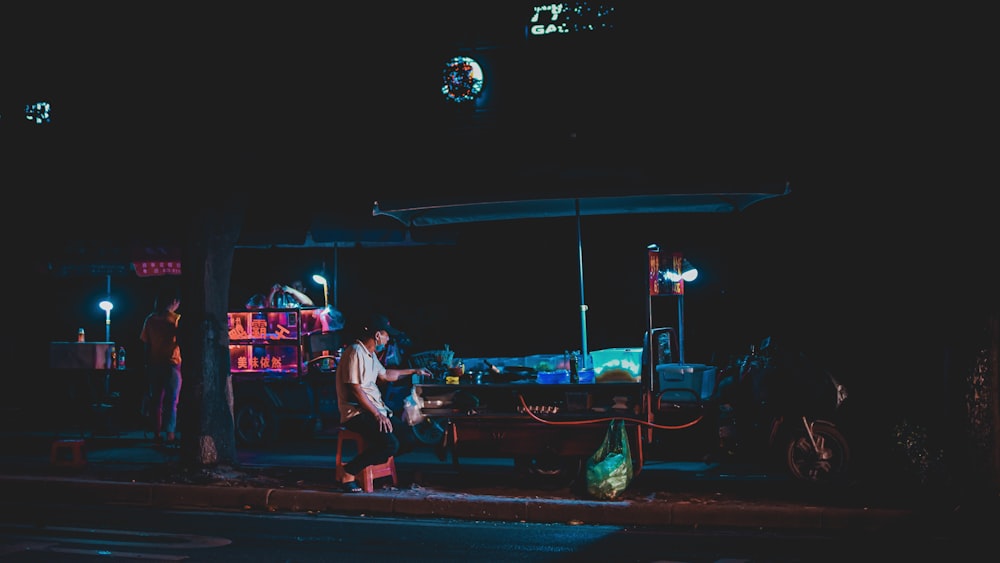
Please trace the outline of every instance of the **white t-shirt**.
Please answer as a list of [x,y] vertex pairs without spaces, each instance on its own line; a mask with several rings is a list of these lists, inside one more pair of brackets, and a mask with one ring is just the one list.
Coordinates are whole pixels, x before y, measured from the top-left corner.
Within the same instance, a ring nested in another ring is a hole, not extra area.
[[373,404],[386,416],[391,416],[392,412],[383,401],[381,392],[377,385],[378,379],[386,374],[386,369],[375,354],[370,352],[361,342],[357,341],[343,348],[336,372],[336,390],[341,423],[345,422],[361,412],[361,408],[353,392],[352,384],[360,384],[362,390]]

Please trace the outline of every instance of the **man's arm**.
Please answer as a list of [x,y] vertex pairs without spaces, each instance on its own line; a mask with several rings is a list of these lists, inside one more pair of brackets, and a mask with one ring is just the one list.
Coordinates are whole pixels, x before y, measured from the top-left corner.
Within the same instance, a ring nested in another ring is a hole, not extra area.
[[392,423],[389,417],[383,414],[374,404],[363,390],[361,384],[357,383],[351,383],[350,386],[358,400],[359,407],[373,414],[379,425],[380,432],[391,433],[393,429]]
[[419,374],[425,376],[432,376],[431,372],[425,368],[387,368],[385,373],[381,378],[387,381],[392,382],[399,380],[402,377]]
[[378,409],[363,390],[361,384],[354,383],[349,384],[360,408],[369,412],[376,416],[377,419],[381,412]]
[[282,287],[283,291],[291,295],[302,305],[311,306],[315,305],[312,299],[302,292],[290,286],[286,285]]

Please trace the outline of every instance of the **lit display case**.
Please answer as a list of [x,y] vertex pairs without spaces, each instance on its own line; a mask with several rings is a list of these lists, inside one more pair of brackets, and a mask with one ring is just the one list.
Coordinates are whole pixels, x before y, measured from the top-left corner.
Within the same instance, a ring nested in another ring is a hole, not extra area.
[[302,374],[303,366],[301,339],[303,331],[303,310],[296,309],[264,309],[233,312],[228,313],[228,322],[230,361],[232,374],[248,374],[277,377],[297,377]]

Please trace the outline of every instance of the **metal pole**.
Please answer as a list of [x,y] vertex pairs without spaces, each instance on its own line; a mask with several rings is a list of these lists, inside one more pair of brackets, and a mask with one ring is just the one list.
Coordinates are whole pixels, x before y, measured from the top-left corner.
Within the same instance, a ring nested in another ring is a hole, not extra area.
[[[106,329],[105,342],[111,342],[110,335],[110,324],[111,326],[110,309],[106,313]],[[107,287],[107,299],[110,303],[111,299],[111,275],[107,273],[106,277]]]
[[339,246],[334,245],[334,268],[333,283],[334,287],[333,294],[333,306],[338,309],[338,294],[339,272]]
[[324,294],[324,306],[329,308],[329,279],[327,278],[328,274],[326,270],[326,263],[324,260],[322,263],[322,270],[324,278],[323,288]]
[[584,280],[583,260],[581,227],[580,204],[579,199],[575,199],[575,203],[577,234],[580,299],[581,331],[581,356],[584,360],[585,364],[588,357],[588,348],[587,325],[586,315],[588,309],[585,301]]
[[[647,415],[647,422],[652,423],[654,418],[652,403],[652,398],[656,376],[653,340],[653,315],[652,311],[654,295],[659,295],[659,247],[652,245],[647,246],[648,256],[649,278],[646,284],[646,325],[645,342],[647,366],[641,376],[642,387],[644,391],[643,406]],[[653,426],[646,426],[645,440],[651,443],[653,439]]]
[[[106,326],[105,341],[108,347],[107,351],[106,366],[101,393],[102,391],[102,398],[110,396],[110,371],[112,367],[112,359],[114,354],[113,345],[110,338],[111,316],[111,309],[106,310]],[[111,274],[106,274],[107,291],[107,295],[106,299],[111,303]]]
[[683,293],[678,296],[678,346],[678,358],[681,365],[685,364],[684,351],[684,296]]

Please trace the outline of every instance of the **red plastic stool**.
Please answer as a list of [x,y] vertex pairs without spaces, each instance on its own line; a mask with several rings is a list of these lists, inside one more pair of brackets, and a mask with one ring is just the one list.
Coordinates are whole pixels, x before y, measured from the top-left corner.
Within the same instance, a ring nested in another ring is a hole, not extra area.
[[85,451],[85,441],[82,439],[74,439],[72,440],[56,440],[52,443],[50,451],[50,463],[55,466],[83,467],[87,463]]
[[[391,476],[393,486],[398,483],[394,457],[390,456],[386,462],[367,466],[356,478],[365,492],[372,492],[374,488],[374,479]],[[337,481],[340,483],[345,473],[343,469],[344,462],[342,458],[343,446],[344,441],[354,441],[357,453],[363,451],[365,445],[363,437],[359,434],[343,427],[339,427],[337,434],[337,443],[335,463]]]

